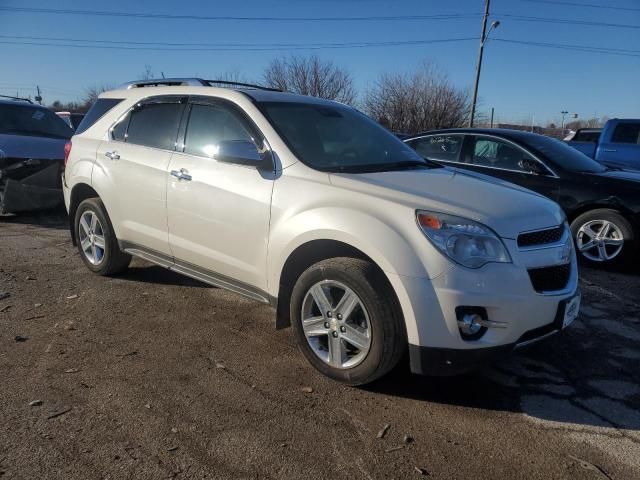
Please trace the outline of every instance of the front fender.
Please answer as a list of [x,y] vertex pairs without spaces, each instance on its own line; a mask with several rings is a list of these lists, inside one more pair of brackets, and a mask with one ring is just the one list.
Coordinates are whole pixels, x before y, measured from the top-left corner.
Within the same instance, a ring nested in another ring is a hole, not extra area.
[[314,240],[333,240],[347,244],[359,250],[369,257],[385,272],[389,274],[419,278],[434,278],[451,265],[439,254],[433,255],[427,265],[426,257],[433,248],[418,229],[413,221],[414,211],[407,209],[408,229],[414,236],[402,234],[397,227],[392,226],[369,214],[344,208],[334,207],[327,207],[301,212],[272,227],[269,244],[269,252],[273,252],[268,259],[268,286],[270,294],[277,298],[281,273],[288,258],[299,246]]

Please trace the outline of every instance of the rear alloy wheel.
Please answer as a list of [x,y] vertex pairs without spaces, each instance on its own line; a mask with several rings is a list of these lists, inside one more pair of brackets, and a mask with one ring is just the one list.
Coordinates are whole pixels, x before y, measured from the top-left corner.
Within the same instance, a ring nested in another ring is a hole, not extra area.
[[81,202],[77,209],[75,219],[75,231],[76,241],[82,260],[91,271],[100,275],[110,275],[120,273],[126,270],[131,260],[131,256],[121,251],[110,220],[102,202],[99,198],[91,198]]
[[308,268],[297,280],[292,292],[290,309],[293,331],[300,349],[311,364],[318,370],[333,379],[352,385],[360,385],[372,382],[385,374],[397,365],[406,350],[407,342],[403,317],[395,294],[384,273],[370,261],[346,257],[339,257],[321,261]]
[[616,211],[608,209],[599,209],[584,213],[571,223],[571,227],[577,251],[582,260],[592,265],[619,265],[634,254],[634,232],[630,223]]

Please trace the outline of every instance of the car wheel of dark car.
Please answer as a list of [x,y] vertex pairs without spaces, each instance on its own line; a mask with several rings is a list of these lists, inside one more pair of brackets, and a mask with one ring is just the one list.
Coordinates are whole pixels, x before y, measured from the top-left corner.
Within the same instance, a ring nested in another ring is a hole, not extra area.
[[571,228],[579,258],[585,263],[595,265],[605,265],[617,266],[622,265],[635,255],[635,236],[633,228],[629,221],[617,211],[610,209],[595,209],[582,214],[571,223]]
[[110,220],[102,202],[99,198],[91,198],[81,202],[77,209],[75,219],[75,236],[81,259],[90,270],[100,275],[110,275],[125,272],[130,262],[131,256],[121,251]]

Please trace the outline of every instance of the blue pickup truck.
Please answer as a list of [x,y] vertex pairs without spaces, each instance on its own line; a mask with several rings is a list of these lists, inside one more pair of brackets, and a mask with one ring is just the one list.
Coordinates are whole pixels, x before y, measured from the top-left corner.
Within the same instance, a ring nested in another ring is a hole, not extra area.
[[599,133],[594,129],[578,130],[574,136],[566,143],[582,152],[599,162],[608,166],[632,170],[640,170],[640,119],[610,119]]

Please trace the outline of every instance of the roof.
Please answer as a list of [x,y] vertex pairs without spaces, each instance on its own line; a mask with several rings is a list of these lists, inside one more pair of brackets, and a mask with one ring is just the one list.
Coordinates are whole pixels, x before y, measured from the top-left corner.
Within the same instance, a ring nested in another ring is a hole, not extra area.
[[322,104],[341,104],[334,101],[315,97],[285,92],[257,85],[219,80],[205,80],[197,78],[167,78],[128,82],[124,84],[117,89],[104,92],[100,94],[100,98],[143,98],[152,95],[197,95],[228,96],[229,91],[238,92],[258,102],[292,102]]
[[5,105],[14,105],[32,108],[47,108],[41,105],[35,104],[25,99],[13,99],[13,97],[8,98],[4,98],[0,97],[0,104]]
[[541,135],[539,134],[518,130],[498,128],[456,128],[452,129],[444,129],[427,131],[413,135],[412,135],[406,139],[410,139],[426,135],[439,134],[478,134],[493,135],[506,138],[511,140],[524,141],[533,137],[538,137]]

